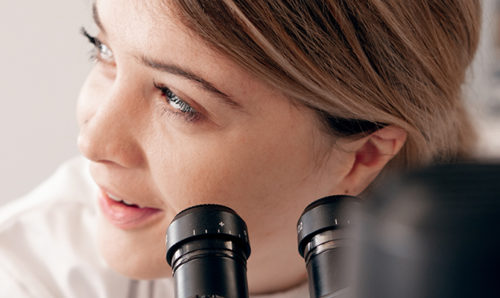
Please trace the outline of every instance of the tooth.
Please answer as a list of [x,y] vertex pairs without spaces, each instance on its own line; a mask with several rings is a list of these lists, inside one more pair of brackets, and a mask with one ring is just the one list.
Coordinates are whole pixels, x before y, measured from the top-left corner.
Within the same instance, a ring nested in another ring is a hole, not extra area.
[[125,205],[132,206],[138,206],[136,204],[130,203],[124,200],[121,200],[121,203],[122,201]]
[[119,202],[123,201],[122,200],[122,199],[115,197],[112,195],[108,193],[107,192],[108,197],[113,200]]
[[107,192],[108,197],[113,200],[124,204],[128,206],[139,206],[137,207],[141,208],[143,207],[136,204],[128,202],[120,198],[114,196],[108,193]]

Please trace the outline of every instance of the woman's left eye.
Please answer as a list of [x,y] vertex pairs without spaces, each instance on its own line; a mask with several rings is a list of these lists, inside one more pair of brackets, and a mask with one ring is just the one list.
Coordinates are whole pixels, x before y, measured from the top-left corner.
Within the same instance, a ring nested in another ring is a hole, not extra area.
[[154,86],[161,91],[169,107],[166,111],[175,115],[179,116],[183,116],[184,120],[191,122],[198,120],[201,114],[186,102],[179,97],[167,87],[164,85],[154,82]]
[[91,55],[91,59],[100,62],[110,63],[110,64],[114,63],[114,57],[113,53],[109,47],[106,44],[102,43],[100,39],[89,34],[85,29],[86,28],[82,28],[81,31],[82,33],[94,47],[93,51]]

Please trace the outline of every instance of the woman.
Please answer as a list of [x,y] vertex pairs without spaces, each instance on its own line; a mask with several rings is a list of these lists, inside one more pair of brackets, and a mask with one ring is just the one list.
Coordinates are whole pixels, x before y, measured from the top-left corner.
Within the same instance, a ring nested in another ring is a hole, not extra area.
[[[164,236],[166,228],[176,213],[194,204],[217,203],[231,207],[247,222],[253,252],[248,263],[248,281],[251,294],[266,297],[305,297],[307,292],[305,267],[296,249],[295,224],[305,206],[313,200],[332,194],[361,195],[384,169],[416,167],[435,161],[449,161],[465,157],[472,151],[474,135],[460,99],[460,88],[478,43],[480,16],[479,1],[426,0],[412,1],[278,1],[209,0],[133,1],[97,0],[93,7],[93,16],[99,31],[94,35],[84,30],[84,34],[95,47],[95,65],[82,89],[77,113],[80,126],[79,147],[88,164],[77,161],[65,167],[42,188],[2,213],[2,269],[12,293],[72,297],[116,297],[140,295],[141,291],[172,297],[169,266],[164,261]],[[83,172],[89,166],[92,180]]]

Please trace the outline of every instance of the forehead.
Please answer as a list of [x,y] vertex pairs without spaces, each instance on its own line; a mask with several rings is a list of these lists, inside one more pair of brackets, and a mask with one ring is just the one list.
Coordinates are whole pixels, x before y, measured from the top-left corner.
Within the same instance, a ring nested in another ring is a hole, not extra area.
[[170,1],[152,0],[97,0],[95,6],[100,20],[105,30],[106,39],[114,52],[123,52],[130,56],[141,57],[145,56],[169,63],[174,63],[189,69],[201,76],[215,83],[219,87],[226,90],[232,96],[244,96],[250,88],[263,87],[267,84],[253,76],[235,63],[230,59],[214,50],[195,33],[182,24],[175,12]]
[[130,41],[131,45],[142,45],[153,46],[166,40],[170,42],[177,42],[181,44],[179,41],[196,43],[200,41],[185,27],[181,23],[175,16],[174,11],[168,1],[152,0],[97,0],[94,4],[94,14],[103,26],[108,37],[117,39],[115,41]]

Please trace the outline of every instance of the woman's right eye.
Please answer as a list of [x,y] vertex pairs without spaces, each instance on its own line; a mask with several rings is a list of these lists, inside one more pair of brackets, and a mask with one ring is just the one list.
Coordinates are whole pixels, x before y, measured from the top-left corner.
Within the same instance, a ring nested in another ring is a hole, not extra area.
[[114,57],[113,53],[109,47],[105,44],[101,42],[98,38],[89,34],[85,29],[86,28],[82,28],[81,31],[82,33],[94,47],[91,54],[91,60],[99,62],[101,62],[109,64],[114,64]]

